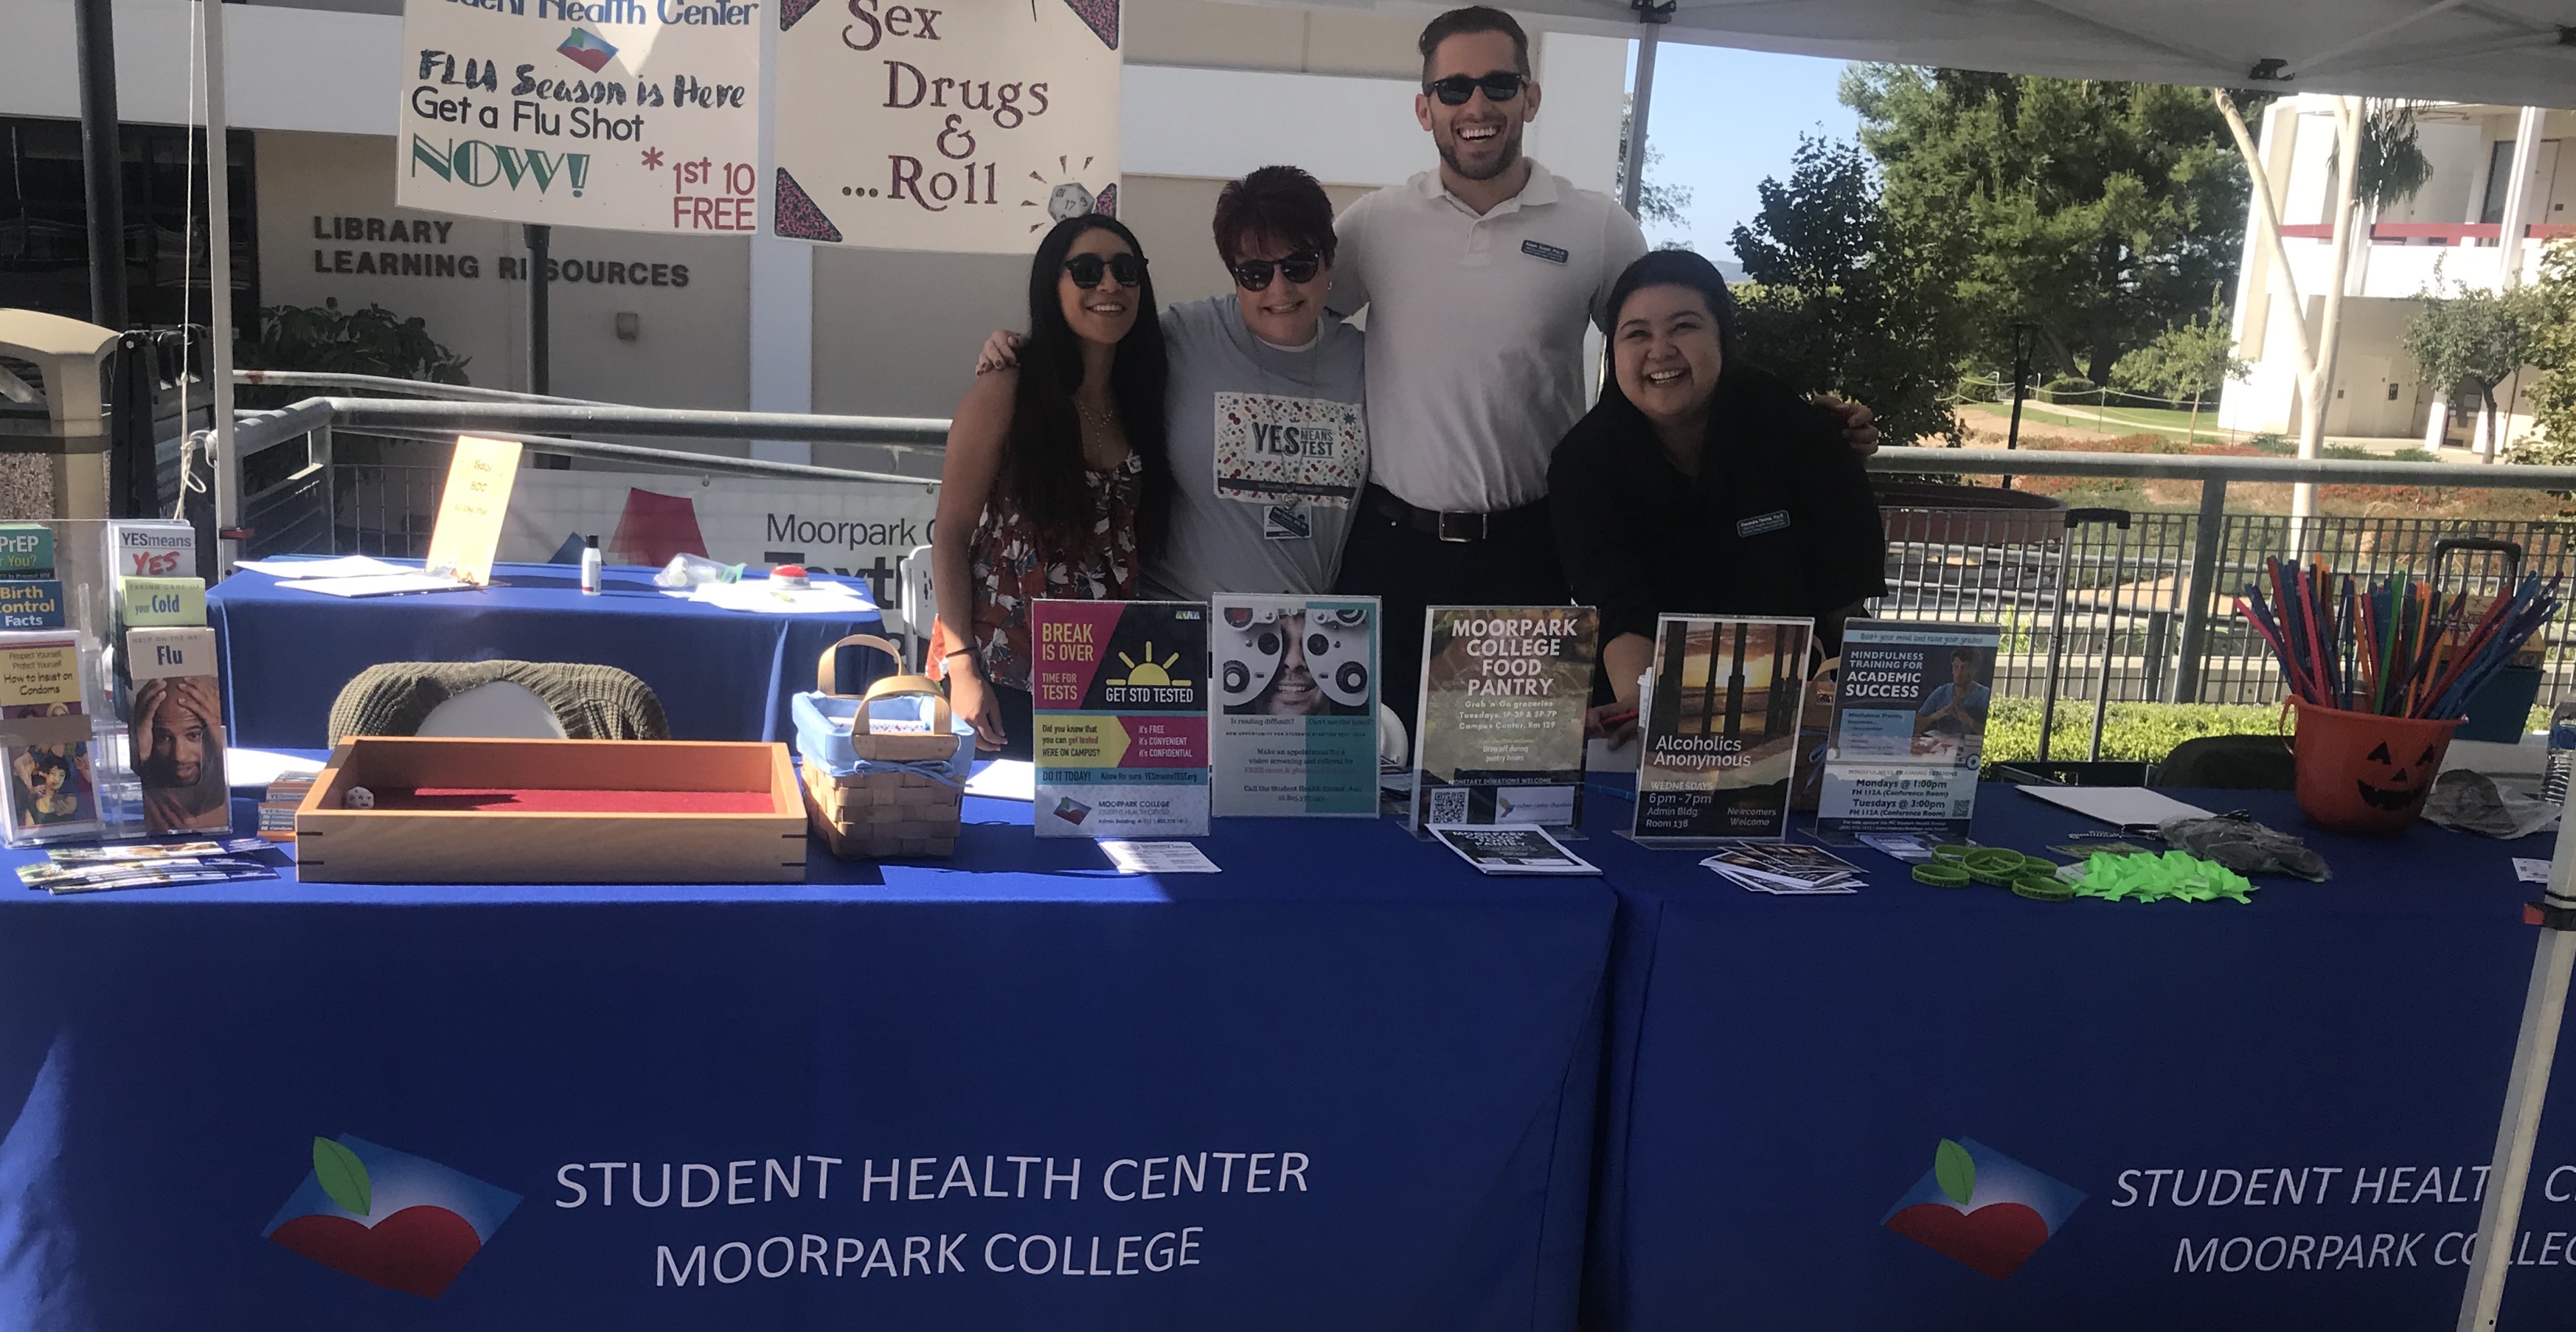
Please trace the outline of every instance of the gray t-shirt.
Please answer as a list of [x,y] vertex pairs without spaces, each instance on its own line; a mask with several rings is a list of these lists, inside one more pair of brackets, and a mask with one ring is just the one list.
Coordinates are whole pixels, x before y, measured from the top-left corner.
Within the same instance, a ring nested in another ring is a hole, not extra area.
[[1262,343],[1245,325],[1233,294],[1170,306],[1161,315],[1171,364],[1166,400],[1167,430],[1175,490],[1170,537],[1160,558],[1144,567],[1140,597],[1201,601],[1220,593],[1319,593],[1332,589],[1359,492],[1369,472],[1363,334],[1327,313],[1314,346],[1290,352]]

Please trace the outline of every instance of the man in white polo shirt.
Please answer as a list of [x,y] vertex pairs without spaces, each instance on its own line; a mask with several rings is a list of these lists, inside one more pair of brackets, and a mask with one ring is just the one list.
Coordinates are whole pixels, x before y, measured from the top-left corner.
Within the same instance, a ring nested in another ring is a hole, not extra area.
[[[1479,6],[1442,13],[1421,34],[1424,92],[1415,99],[1418,122],[1433,135],[1442,165],[1359,199],[1335,223],[1341,249],[1328,304],[1346,316],[1367,307],[1367,425],[1372,447],[1371,477],[1344,558],[1339,590],[1382,598],[1382,695],[1410,729],[1415,720],[1425,606],[1437,604],[1562,604],[1568,599],[1544,502],[1550,454],[1586,409],[1584,335],[1587,324],[1608,325],[1607,297],[1624,269],[1648,250],[1638,222],[1607,195],[1577,188],[1521,154],[1522,133],[1541,103],[1521,26],[1501,10]],[[1851,441],[1865,450],[1876,444],[1866,408],[1846,408]]]

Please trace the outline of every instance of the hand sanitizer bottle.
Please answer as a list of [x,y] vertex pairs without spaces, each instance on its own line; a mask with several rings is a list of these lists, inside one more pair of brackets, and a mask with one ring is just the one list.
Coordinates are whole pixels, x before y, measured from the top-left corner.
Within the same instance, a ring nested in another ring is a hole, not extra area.
[[580,592],[585,595],[599,595],[602,591],[602,575],[603,559],[597,535],[586,536],[580,564]]

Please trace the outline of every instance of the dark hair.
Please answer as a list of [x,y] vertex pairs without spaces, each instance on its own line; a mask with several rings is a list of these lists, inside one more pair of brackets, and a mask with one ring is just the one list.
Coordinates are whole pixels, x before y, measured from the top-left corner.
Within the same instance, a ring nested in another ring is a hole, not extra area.
[[1478,33],[1501,33],[1510,37],[1514,44],[1516,70],[1525,77],[1532,73],[1528,52],[1528,38],[1523,28],[1510,14],[1492,7],[1477,5],[1448,11],[1434,18],[1423,31],[1417,44],[1423,63],[1423,79],[1429,82],[1434,54],[1442,42],[1453,36]]
[[[1691,250],[1654,250],[1631,263],[1614,284],[1608,304],[1614,340],[1621,311],[1634,293],[1649,287],[1675,285],[1695,290],[1703,296],[1715,321],[1721,355],[1721,379],[1732,374],[1742,365],[1737,309],[1723,277],[1711,262]],[[1605,357],[1601,400],[1633,413],[1635,409],[1617,383],[1613,358]]]
[[1263,237],[1299,249],[1314,249],[1326,263],[1333,259],[1336,249],[1332,203],[1321,185],[1310,173],[1293,166],[1266,166],[1224,186],[1218,198],[1212,224],[1214,241],[1221,259],[1231,267],[1243,253],[1246,241]]
[[[1015,502],[1037,530],[1045,554],[1054,559],[1087,541],[1094,519],[1072,397],[1084,375],[1080,341],[1063,315],[1058,286],[1071,247],[1082,234],[1095,229],[1111,231],[1142,259],[1143,249],[1127,226],[1104,214],[1082,214],[1060,221],[1041,242],[1032,261],[1029,284],[1029,334],[1021,347],[1012,419],[996,487]],[[1140,555],[1156,556],[1168,529],[1173,485],[1167,450],[1163,408],[1169,364],[1149,271],[1133,294],[1138,306],[1134,325],[1115,347],[1109,387],[1129,446],[1143,462],[1142,493],[1137,519]]]
[[1954,649],[1952,656],[1953,661],[1963,661],[1975,665],[1981,658],[1981,654],[1976,648],[1962,646]]

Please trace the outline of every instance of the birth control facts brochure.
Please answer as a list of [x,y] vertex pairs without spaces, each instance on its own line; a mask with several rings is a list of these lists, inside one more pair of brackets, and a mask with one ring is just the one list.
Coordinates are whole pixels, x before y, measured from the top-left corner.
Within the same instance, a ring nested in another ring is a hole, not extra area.
[[1206,835],[1209,815],[1208,608],[1196,602],[1120,602],[1041,599],[1031,602],[1034,788],[1033,824],[1039,836],[1114,838],[1168,838]]
[[2001,630],[1995,626],[1860,620],[1846,624],[1816,828],[1820,839],[1848,846],[1859,833],[1915,832],[1954,842],[1965,836],[1973,813]]
[[1585,721],[1597,653],[1597,612],[1583,607],[1433,607],[1427,609],[1420,704],[1415,730],[1414,779],[1406,826],[1419,834],[1428,825],[1530,824],[1568,828],[1580,823],[1585,751]]
[[1812,619],[1698,617],[1667,614],[1660,617],[1642,712],[1642,746],[1633,837],[1641,842],[1676,844],[1742,839],[1776,839],[1785,835],[1803,695],[1814,634]]
[[1214,813],[1221,815],[1374,817],[1377,813],[1378,601],[1374,598],[1224,595],[1211,600],[1214,701],[1212,749]]

